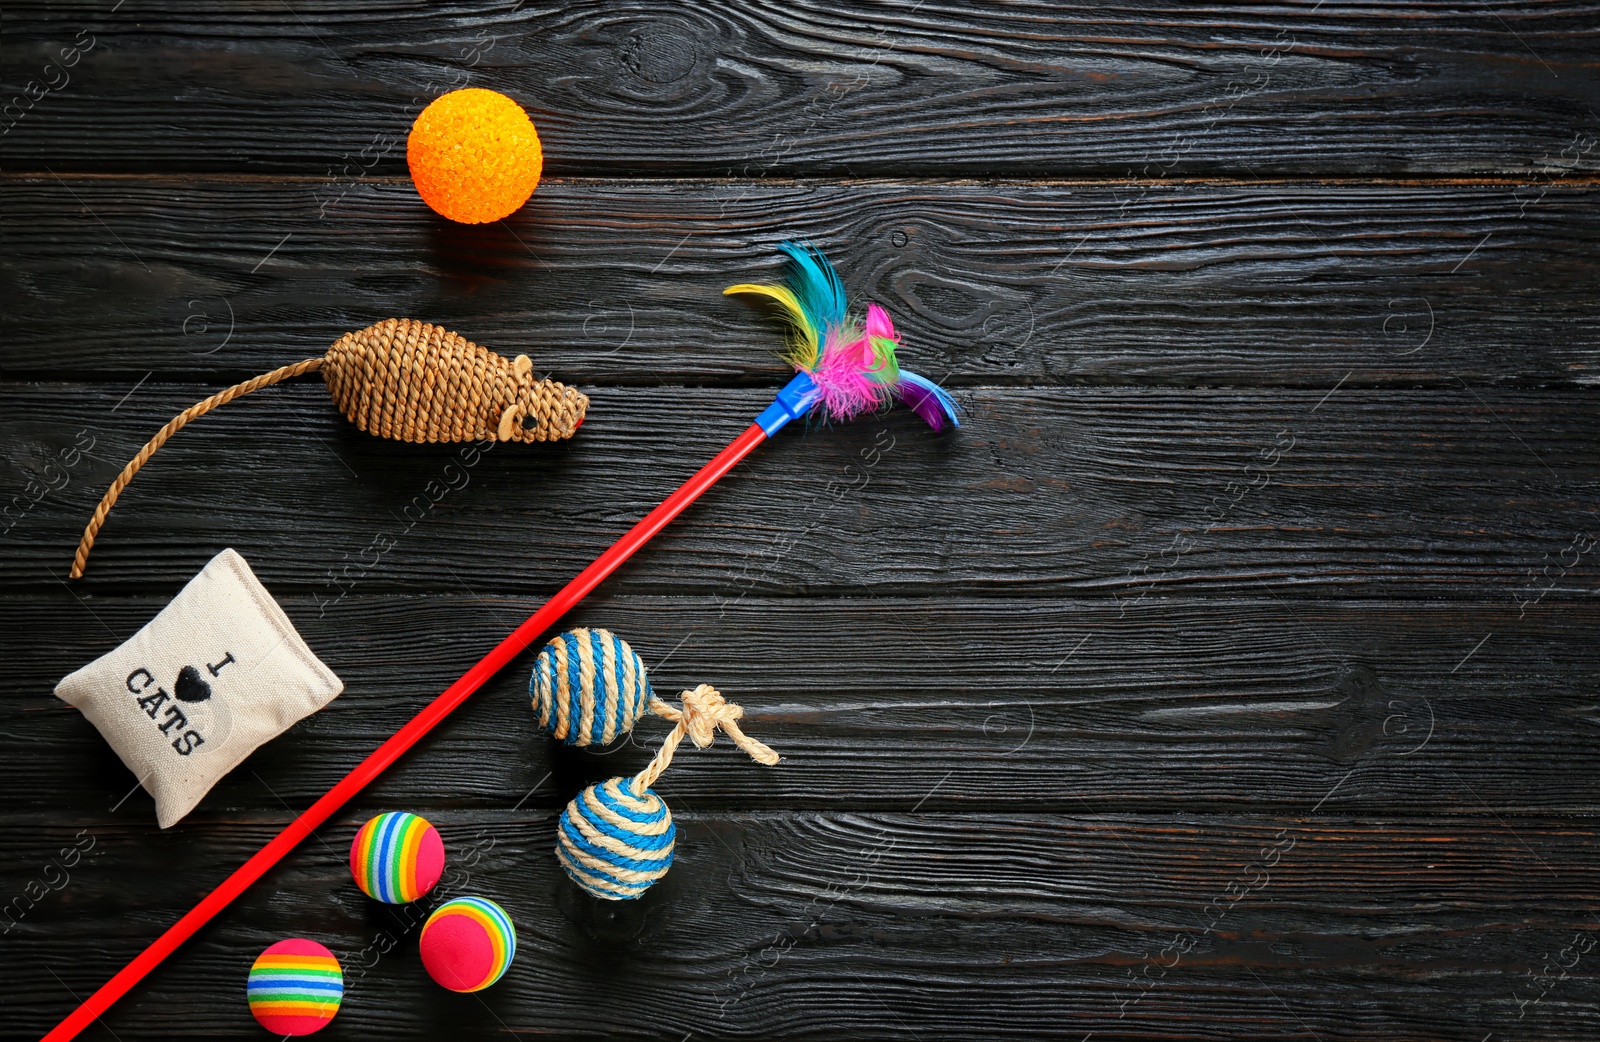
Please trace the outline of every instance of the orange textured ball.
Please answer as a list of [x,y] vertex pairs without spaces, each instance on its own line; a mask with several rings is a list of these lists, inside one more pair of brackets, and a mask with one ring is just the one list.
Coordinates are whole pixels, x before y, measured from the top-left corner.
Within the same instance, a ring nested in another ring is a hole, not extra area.
[[424,201],[440,215],[458,222],[472,224],[492,222],[512,214],[526,202],[538,184],[542,169],[542,149],[534,125],[521,107],[506,95],[485,89],[467,88],[442,95],[427,106],[416,119],[407,141],[407,159],[413,182]]

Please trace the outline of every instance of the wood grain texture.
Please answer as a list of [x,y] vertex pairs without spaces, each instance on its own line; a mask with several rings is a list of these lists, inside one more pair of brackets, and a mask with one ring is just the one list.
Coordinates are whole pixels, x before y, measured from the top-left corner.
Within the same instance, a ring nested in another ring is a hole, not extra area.
[[[1125,613],[1097,599],[713,599],[598,596],[570,620],[622,633],[644,658],[661,697],[708,682],[748,710],[747,729],[782,752],[780,768],[761,769],[729,746],[679,756],[668,775],[671,791],[701,811],[804,808],[1047,811],[1293,811],[1319,804],[1329,814],[1413,814],[1424,808],[1441,821],[1480,818],[1489,806],[1508,814],[1588,814],[1600,765],[1596,714],[1600,652],[1586,638],[1600,623],[1594,604],[1542,604],[1518,620],[1516,604],[1283,603],[1271,598],[1150,601]],[[196,833],[237,814],[305,807],[533,609],[533,599],[457,595],[354,596],[327,609],[304,597],[284,597],[283,605],[309,643],[347,683],[332,705],[259,752],[217,787],[185,827]],[[17,647],[9,663],[14,685],[29,696],[6,715],[3,728],[28,754],[0,764],[0,780],[16,810],[96,817],[137,784],[76,710],[47,697],[58,679],[125,640],[165,603],[160,597],[78,599],[60,589],[0,605],[0,625]],[[529,652],[360,800],[363,807],[558,808],[584,785],[643,768],[667,728],[656,718],[640,724],[634,741],[598,754],[572,754],[537,734],[527,696]],[[123,814],[150,818],[150,800],[135,792]],[[263,580],[275,584],[273,559],[260,558]],[[869,644],[853,638],[864,631],[883,634]]]
[[92,372],[131,383],[149,372],[233,381],[323,352],[338,335],[393,315],[430,320],[579,383],[772,384],[780,334],[770,315],[719,294],[725,285],[777,272],[775,242],[800,236],[822,245],[850,275],[854,292],[887,306],[904,335],[907,364],[957,384],[1152,384],[1451,387],[1472,383],[1595,387],[1600,379],[1600,324],[1592,305],[1600,274],[1600,188],[1548,185],[1121,184],[634,181],[547,182],[516,218],[483,229],[452,226],[428,212],[407,182],[47,177],[4,178],[6,371],[15,376]]
[[[0,638],[8,683],[0,703],[0,1038],[39,1036],[744,426],[782,378],[774,318],[719,291],[774,272],[777,241],[805,237],[835,257],[853,292],[892,311],[910,367],[949,384],[966,410],[961,431],[934,438],[903,410],[847,427],[785,432],[603,586],[570,620],[613,627],[640,648],[663,694],[708,681],[748,708],[748,729],[785,756],[769,770],[727,747],[682,751],[660,786],[681,827],[677,867],[639,903],[599,904],[565,881],[552,855],[555,816],[582,785],[641,767],[664,725],[604,754],[567,751],[534,734],[523,656],[90,1031],[99,1040],[260,1038],[239,989],[250,961],[271,940],[310,935],[341,955],[351,990],[326,1038],[1109,1040],[1588,1041],[1600,1034],[1600,411],[1600,60],[1600,9],[1590,2],[1091,6],[1017,2],[453,3],[23,4],[5,7],[0,66]],[[170,831],[92,726],[50,694],[57,679],[126,639],[223,546],[243,552],[347,691],[246,760]],[[83,522],[122,463],[171,415],[225,385],[323,351],[336,336],[394,314],[437,322],[593,393],[592,417],[572,442],[540,447],[405,446],[363,435],[338,416],[318,380],[276,387],[206,417],[160,452],[112,513],[81,583],[62,582]],[[430,816],[451,848],[449,893],[483,893],[510,909],[523,942],[508,979],[474,999],[433,988],[414,954],[419,916],[361,899],[343,863],[353,828],[389,808]],[[470,83],[527,100],[547,148],[547,178],[523,212],[486,228],[450,226],[422,208],[404,174],[404,132],[426,99]]]
[[[415,918],[364,899],[350,882],[343,855],[361,815],[345,815],[192,944],[103,1025],[118,1038],[246,1036],[255,1029],[237,991],[258,949],[284,933],[313,932],[342,957],[348,975],[346,1003],[332,1029],[358,1037],[468,1032],[474,1037],[525,1032],[564,1038],[1039,1038],[1209,1038],[1452,1039],[1492,1030],[1559,1041],[1592,1036],[1600,984],[1581,946],[1599,930],[1593,827],[1535,819],[1452,823],[1401,815],[1345,824],[1308,811],[1284,816],[789,813],[714,816],[680,806],[678,865],[640,902],[603,906],[563,880],[552,855],[555,811],[435,815],[456,863],[442,887],[496,895],[519,925],[519,954],[505,981],[476,1000],[427,991],[415,950]],[[14,928],[13,1024],[42,1029],[66,992],[89,988],[197,894],[199,884],[261,843],[281,817],[250,815],[214,824],[199,837],[161,834],[99,815],[69,826],[35,817],[12,817],[17,865],[44,864],[63,847],[83,850],[82,860]],[[151,848],[159,850],[170,876],[150,877]],[[1557,983],[1557,962],[1574,965]]]
[[[132,0],[110,15],[103,6],[8,5],[4,93],[26,99],[28,83],[61,84],[27,107],[6,140],[8,169],[233,170],[345,175],[402,173],[403,139],[417,111],[440,92],[467,85],[507,91],[527,104],[547,147],[551,174],[886,175],[1140,176],[1417,173],[1538,175],[1595,169],[1600,83],[1595,54],[1600,11],[1593,3],[1442,5],[1434,3],[1191,7],[1180,4],[1060,5],[1049,3],[672,3],[260,4],[181,13]],[[85,50],[71,68],[51,70],[73,43]],[[1580,162],[1561,152],[1587,140],[1591,150]]]
[[[785,434],[609,582],[611,592],[881,596],[933,588],[972,595],[1098,593],[1122,607],[1169,593],[1493,597],[1508,603],[1594,594],[1597,587],[1600,417],[1588,392],[1456,389],[1416,392],[1370,390],[968,389],[956,395],[968,412],[959,434],[937,438],[904,409],[863,425]],[[345,423],[315,380],[278,386],[234,403],[182,432],[141,473],[108,517],[81,593],[189,576],[224,545],[269,565],[279,592],[301,589],[329,602],[344,593],[422,589],[551,593],[746,426],[771,392],[700,388],[594,389],[590,418],[576,439],[551,446],[502,446],[476,456],[471,446],[412,446],[374,438]],[[138,386],[7,383],[0,392],[18,486],[40,490],[13,503],[11,536],[0,545],[0,575],[19,589],[54,588],[104,487],[154,430],[212,388],[147,382]],[[97,439],[75,469],[49,468],[79,438]]]

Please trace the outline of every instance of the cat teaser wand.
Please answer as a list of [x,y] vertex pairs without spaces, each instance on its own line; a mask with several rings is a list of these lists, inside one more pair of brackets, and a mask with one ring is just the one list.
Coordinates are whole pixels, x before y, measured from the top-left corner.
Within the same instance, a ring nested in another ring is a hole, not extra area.
[[899,368],[894,352],[899,343],[888,315],[874,303],[868,306],[864,321],[848,314],[843,283],[825,256],[809,245],[782,243],[788,262],[783,285],[735,285],[724,292],[767,295],[784,311],[793,329],[787,359],[799,371],[740,435],[370,755],[48,1033],[44,1042],[64,1042],[77,1036],[179,946],[234,900],[521,652],[754,449],[787,424],[819,408],[827,419],[845,420],[900,399],[936,429],[958,424],[956,403],[937,384]]

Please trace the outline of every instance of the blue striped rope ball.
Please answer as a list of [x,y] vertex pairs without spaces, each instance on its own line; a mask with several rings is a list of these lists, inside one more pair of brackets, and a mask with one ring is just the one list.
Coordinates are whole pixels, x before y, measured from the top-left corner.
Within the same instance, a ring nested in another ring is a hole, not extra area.
[[539,728],[570,745],[606,744],[628,731],[645,711],[653,694],[643,662],[626,642],[605,629],[572,629],[553,638],[535,659],[530,688]]
[[676,829],[666,804],[651,788],[637,791],[635,778],[614,778],[583,790],[563,811],[558,826],[557,857],[567,874],[582,888],[599,899],[624,900],[636,898],[667,873],[673,859]]

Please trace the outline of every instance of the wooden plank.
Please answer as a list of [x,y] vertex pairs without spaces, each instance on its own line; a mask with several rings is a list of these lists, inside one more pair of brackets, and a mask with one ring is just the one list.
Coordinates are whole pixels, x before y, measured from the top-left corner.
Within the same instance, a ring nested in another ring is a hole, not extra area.
[[[1444,834],[1431,815],[1349,823],[1314,814],[1207,817],[1082,815],[787,813],[717,817],[680,805],[677,864],[641,902],[600,907],[563,880],[552,854],[554,811],[435,816],[454,855],[446,886],[502,901],[519,929],[519,953],[507,977],[477,1000],[447,995],[428,983],[415,953],[416,915],[374,904],[351,886],[343,857],[358,817],[327,828],[105,1018],[117,1038],[219,1037],[251,1030],[240,986],[251,958],[284,935],[316,936],[341,956],[350,979],[335,1030],[364,1037],[531,1032],[559,1037],[854,1038],[1202,1038],[1482,1038],[1485,1031],[1554,1040],[1593,1038],[1600,986],[1592,967],[1599,883],[1589,854],[1598,838],[1593,827],[1539,819],[1457,822]],[[18,920],[5,946],[13,966],[8,1022],[35,1034],[114,969],[220,873],[266,838],[282,816],[242,816],[191,836],[99,816],[69,823],[38,815],[8,821],[7,847],[16,866],[44,865],[76,844],[84,856]]]
[[[1587,391],[1427,390],[1023,389],[976,387],[958,393],[968,418],[961,430],[937,438],[905,410],[849,427],[785,433],[608,583],[611,592],[820,595],[932,592],[1045,597],[1091,593],[1123,606],[1173,593],[1342,597],[1493,596],[1507,603],[1590,596],[1597,587],[1595,505],[1600,492],[1600,422]],[[772,392],[702,388],[596,389],[590,420],[570,443],[530,447],[412,446],[371,437],[346,423],[315,380],[275,387],[230,405],[179,434],[141,473],[114,509],[95,549],[83,594],[155,582],[170,590],[228,544],[265,566],[277,589],[335,599],[351,590],[551,593],[748,424]],[[92,508],[122,464],[168,419],[215,387],[148,382],[133,384],[7,384],[0,387],[0,411],[12,453],[10,533],[0,544],[0,576],[18,590],[57,587]]]
[[27,170],[250,170],[342,175],[403,173],[403,139],[420,108],[443,91],[469,85],[504,90],[527,104],[542,134],[552,174],[880,175],[1157,176],[1208,174],[1507,174],[1541,178],[1594,169],[1600,85],[1594,58],[1600,11],[1592,2],[1446,9],[1431,4],[1202,8],[1174,4],[898,3],[792,3],[598,6],[528,3],[250,5],[179,13],[143,6],[9,4],[5,51],[9,167]]
[[[328,1036],[877,1039],[1589,1039],[1600,1035],[1597,698],[1600,561],[1600,319],[1600,122],[1597,5],[1208,8],[901,1],[878,4],[254,4],[197,12],[139,1],[66,7],[8,4],[0,60],[1,177],[0,614],[10,684],[0,704],[2,1036],[34,1037],[101,982],[747,422],[781,378],[773,319],[719,291],[773,271],[777,239],[817,241],[906,334],[906,363],[951,385],[968,411],[962,432],[934,439],[905,414],[783,436],[588,601],[570,621],[614,626],[645,653],[663,694],[706,680],[748,708],[748,727],[786,757],[770,770],[725,747],[684,751],[660,786],[681,827],[678,866],[645,900],[617,907],[584,899],[550,856],[558,808],[584,784],[641,767],[665,726],[603,755],[566,750],[533,733],[524,657],[105,1018],[103,1039],[258,1037],[238,988],[255,953],[289,934],[323,939],[350,973],[348,1004]],[[126,638],[223,545],[241,549],[349,690],[233,771],[186,822],[161,832],[133,778],[81,716],[49,695],[56,679]],[[593,418],[570,444],[490,450],[381,443],[339,419],[315,380],[267,391],[187,430],[136,481],[106,527],[85,583],[61,582],[83,521],[121,463],[180,407],[393,313],[434,320],[594,391]],[[430,986],[415,957],[417,917],[365,901],[349,883],[343,855],[360,819],[397,806],[424,812],[446,831],[457,891],[496,897],[517,919],[523,946],[509,979],[474,1000]],[[445,225],[421,207],[403,173],[403,132],[427,97],[469,83],[528,99],[549,153],[548,179],[523,213],[485,229]]]
[[[706,681],[748,709],[746,727],[784,755],[778,768],[759,768],[729,746],[681,755],[671,768],[670,789],[699,811],[812,808],[965,810],[994,805],[1013,813],[1183,809],[1227,813],[1322,809],[1329,813],[1406,814],[1425,806],[1444,829],[1485,815],[1590,814],[1600,770],[1595,708],[1600,606],[1543,603],[1518,620],[1516,605],[1206,599],[1148,602],[1125,613],[1097,599],[877,598],[835,601],[597,596],[570,623],[613,627],[641,652],[663,697]],[[456,595],[353,597],[325,611],[304,596],[282,599],[304,637],[347,683],[336,702],[254,756],[215,789],[185,827],[196,834],[241,814],[307,806],[530,611],[532,599]],[[151,803],[80,713],[48,696],[57,680],[129,636],[165,603],[160,597],[75,597],[60,589],[0,602],[0,628],[9,635],[11,690],[1,726],[16,746],[0,768],[14,811],[94,817],[128,795],[123,815],[149,819]],[[654,718],[604,754],[565,751],[536,732],[526,694],[531,656],[524,656],[360,800],[363,807],[557,808],[583,785],[643,768],[667,728]],[[274,586],[275,561],[261,559],[263,580]]]
[[152,372],[233,381],[324,351],[338,335],[393,315],[428,319],[583,384],[770,383],[779,375],[770,358],[782,341],[770,315],[719,294],[730,283],[776,275],[776,241],[806,237],[831,253],[857,295],[886,305],[904,335],[907,364],[955,383],[1236,385],[1458,387],[1460,382],[1593,387],[1600,378],[1600,323],[1591,304],[1600,276],[1600,189],[1593,187],[1333,184],[742,182],[549,181],[514,221],[472,230],[433,219],[404,182],[362,182],[324,210],[329,181],[17,176],[1,179],[8,375],[98,374],[131,383]]

